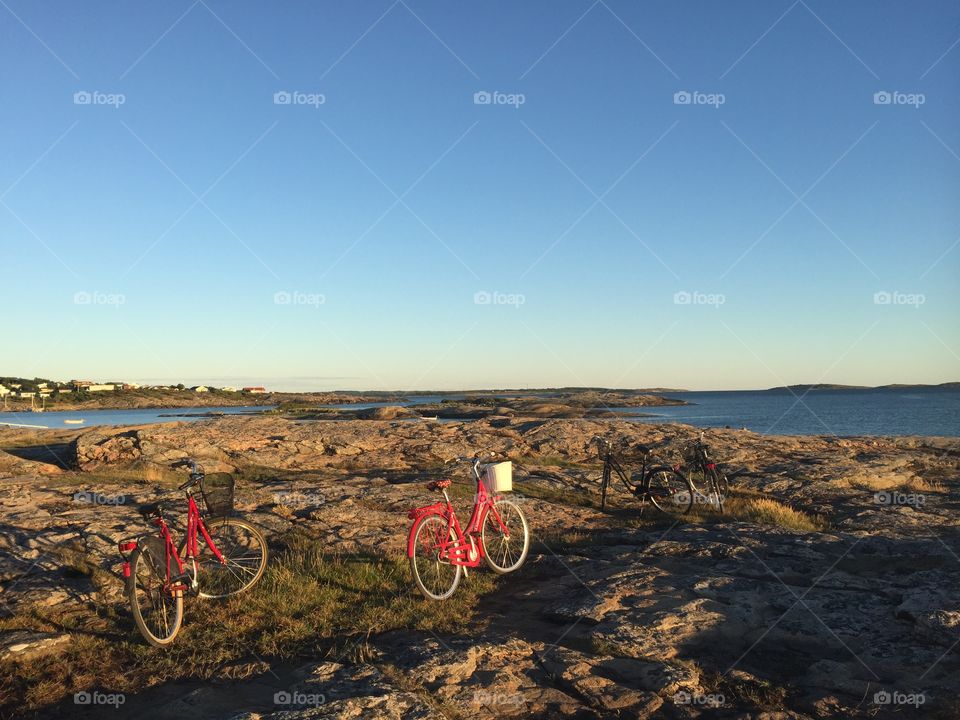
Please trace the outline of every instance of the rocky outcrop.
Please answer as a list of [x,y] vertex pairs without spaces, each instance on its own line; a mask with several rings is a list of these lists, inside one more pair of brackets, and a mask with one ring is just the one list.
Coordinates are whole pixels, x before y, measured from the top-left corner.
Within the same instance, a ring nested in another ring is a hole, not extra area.
[[[604,514],[592,507],[599,467],[587,442],[597,433],[655,446],[665,459],[679,459],[679,445],[700,433],[692,428],[617,421],[514,419],[453,423],[409,421],[302,422],[250,417],[84,432],[72,447],[77,465],[95,473],[70,473],[67,485],[31,473],[0,480],[0,596],[8,609],[93,606],[121,602],[118,582],[102,580],[117,570],[116,541],[141,525],[134,502],[177,501],[169,486],[152,481],[149,470],[190,455],[212,469],[247,469],[238,490],[238,508],[272,534],[305,527],[343,554],[401,555],[408,508],[435,500],[422,482],[441,474],[441,460],[483,448],[508,453],[517,463],[515,498],[523,504],[537,542],[525,568],[481,600],[486,621],[465,626],[458,635],[395,631],[369,638],[370,652],[360,661],[323,657],[303,664],[293,680],[263,673],[255,702],[231,685],[148,690],[114,715],[133,718],[146,707],[157,717],[181,717],[186,707],[206,717],[283,720],[350,717],[627,717],[880,718],[949,712],[960,664],[960,502],[957,497],[960,440],[945,438],[774,437],[733,430],[712,430],[707,436],[719,461],[736,472],[734,488],[753,497],[771,498],[824,520],[816,531],[708,515],[699,522],[639,522],[628,495],[615,491],[621,510]],[[59,652],[69,644],[6,635],[5,645]],[[921,709],[893,702],[919,693],[925,698]],[[126,472],[138,482],[113,480],[103,469]],[[78,489],[105,501],[77,501]],[[81,574],[73,570],[82,561],[94,566]]]

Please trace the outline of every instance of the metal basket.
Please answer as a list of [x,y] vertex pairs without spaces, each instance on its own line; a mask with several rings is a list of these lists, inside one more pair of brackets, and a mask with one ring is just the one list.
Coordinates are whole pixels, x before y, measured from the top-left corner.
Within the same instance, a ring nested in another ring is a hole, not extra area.
[[708,447],[702,444],[690,443],[683,448],[682,455],[685,462],[692,465],[704,461],[708,454]]
[[201,482],[201,492],[209,517],[224,517],[233,513],[234,507],[234,492],[235,482],[233,476],[227,473],[207,474]]

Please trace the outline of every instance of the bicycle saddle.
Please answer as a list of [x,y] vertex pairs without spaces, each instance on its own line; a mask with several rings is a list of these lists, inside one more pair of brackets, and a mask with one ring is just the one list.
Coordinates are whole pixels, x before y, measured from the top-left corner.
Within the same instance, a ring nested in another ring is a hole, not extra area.
[[652,449],[645,445],[641,444],[636,444],[629,449],[632,451],[638,453],[642,455],[649,455]]
[[161,513],[161,508],[159,503],[151,503],[138,506],[137,510],[145,519],[154,516],[160,517]]
[[434,491],[444,489],[450,486],[452,482],[450,479],[445,479],[439,480],[432,481],[428,483],[427,488]]

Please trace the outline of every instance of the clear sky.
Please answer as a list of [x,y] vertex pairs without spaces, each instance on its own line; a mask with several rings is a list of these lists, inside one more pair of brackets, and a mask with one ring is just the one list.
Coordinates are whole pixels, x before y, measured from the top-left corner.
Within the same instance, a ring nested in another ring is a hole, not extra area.
[[960,7],[954,2],[879,1],[625,2],[621,0],[457,3],[414,0],[355,2],[41,2],[2,0],[0,7],[0,237],[2,248],[0,374],[264,384],[284,389],[429,389],[579,385],[734,389],[807,382],[940,382],[960,379]]

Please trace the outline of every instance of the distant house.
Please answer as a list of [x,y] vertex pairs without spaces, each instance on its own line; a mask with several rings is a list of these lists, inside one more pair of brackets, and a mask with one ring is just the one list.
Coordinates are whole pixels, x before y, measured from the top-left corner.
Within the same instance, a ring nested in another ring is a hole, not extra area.
[[38,383],[37,386],[38,390],[47,390],[49,386],[47,382],[41,382],[43,383]]
[[238,392],[238,389],[234,387],[230,386],[228,386],[221,388],[221,391],[226,392]]
[[89,392],[100,392],[113,391],[117,387],[113,384],[91,384],[83,388]]
[[141,385],[134,383],[122,383],[122,390],[133,390],[140,389]]
[[259,387],[244,387],[242,390],[243,392],[253,394],[266,394],[266,388],[257,386]]
[[87,380],[72,380],[69,384],[76,390],[84,390],[94,385],[93,381]]
[[2,384],[0,384],[0,397],[2,397],[10,394],[11,390]]
[[35,397],[36,393],[33,391],[28,391],[20,390],[13,394],[22,399]]
[[204,393],[209,392],[209,388],[206,386],[198,385],[200,386],[194,386],[190,388],[193,392],[200,393]]

